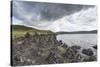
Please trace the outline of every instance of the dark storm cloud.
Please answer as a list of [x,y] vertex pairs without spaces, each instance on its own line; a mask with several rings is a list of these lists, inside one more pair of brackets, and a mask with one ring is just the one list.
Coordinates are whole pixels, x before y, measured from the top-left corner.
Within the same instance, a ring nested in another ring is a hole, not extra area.
[[96,20],[97,16],[96,10],[97,12],[97,7],[93,5],[87,5],[71,4],[51,3],[41,2],[25,1],[16,1],[14,0],[12,3],[12,23],[15,24],[29,26],[39,29],[50,30],[54,32],[61,31],[83,31],[96,30],[97,28],[97,24]]
[[[79,5],[65,4],[46,3],[35,2],[21,1],[14,1],[13,4],[13,16],[17,18],[18,19],[25,21],[24,22],[39,21],[44,21],[42,20],[48,21],[52,21],[57,20],[57,19],[62,17],[66,15],[69,15],[84,9],[84,10],[95,6],[91,5]],[[25,19],[29,18],[31,21]]]

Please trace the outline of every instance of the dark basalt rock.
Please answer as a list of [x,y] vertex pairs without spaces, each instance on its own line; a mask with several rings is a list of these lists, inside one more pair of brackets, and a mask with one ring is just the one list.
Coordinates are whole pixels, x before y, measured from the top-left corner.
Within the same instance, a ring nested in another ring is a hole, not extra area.
[[95,56],[91,56],[87,58],[84,58],[83,61],[85,62],[96,61],[97,61],[97,57]]
[[83,48],[82,53],[86,55],[91,56],[93,55],[93,53],[92,49],[88,48],[90,49],[84,49]]
[[65,55],[64,53],[65,58],[70,59],[74,59],[75,55],[75,52],[70,48],[68,48],[65,53]]
[[64,43],[63,42],[62,47],[67,48],[68,48],[68,45]]
[[96,45],[92,47],[95,49],[97,49],[97,45]]
[[60,40],[59,43],[62,44],[63,44],[62,40]]
[[97,57],[95,56],[90,56],[89,59],[91,61],[97,61]]
[[75,59],[71,59],[71,62],[81,62],[82,60],[82,56],[80,54],[76,54],[74,58]]
[[76,52],[75,51],[75,50],[70,47],[66,50],[66,51],[64,55],[63,54],[64,58],[65,56],[66,62],[72,63],[73,62],[81,62],[82,60],[82,59],[81,55]]
[[76,54],[78,51],[81,47],[79,46],[74,45],[76,46],[72,46],[70,47]]

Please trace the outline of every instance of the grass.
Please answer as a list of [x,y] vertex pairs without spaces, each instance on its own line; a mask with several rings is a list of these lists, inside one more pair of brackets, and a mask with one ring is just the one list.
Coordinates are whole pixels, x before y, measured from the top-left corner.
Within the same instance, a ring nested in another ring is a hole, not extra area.
[[21,37],[25,37],[24,36],[26,32],[27,31],[12,31],[12,37],[13,39]]
[[40,30],[33,28],[20,25],[12,25],[12,39],[15,39],[20,37],[24,37],[24,35],[28,32],[32,35],[36,34],[34,33],[41,34],[52,34],[53,32],[46,30]]

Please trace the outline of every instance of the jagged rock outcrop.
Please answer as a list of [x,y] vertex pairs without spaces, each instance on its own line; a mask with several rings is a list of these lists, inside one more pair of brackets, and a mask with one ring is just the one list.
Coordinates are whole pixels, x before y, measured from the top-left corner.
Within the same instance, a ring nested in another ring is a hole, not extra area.
[[83,53],[89,56],[89,58],[87,59],[82,56],[81,55],[78,51],[81,47],[79,46],[71,46],[71,47],[61,41],[62,40],[58,41],[56,38],[56,35],[54,34],[42,34],[40,35],[36,33],[37,34],[31,35],[28,33],[26,33],[25,37],[21,37],[14,40],[13,39],[12,46],[12,61],[13,61],[12,65],[15,66],[30,65],[44,64],[48,64],[63,63],[79,62],[86,61],[94,61],[96,60],[96,56],[93,56],[93,52],[90,49],[86,50],[88,49],[83,50]]

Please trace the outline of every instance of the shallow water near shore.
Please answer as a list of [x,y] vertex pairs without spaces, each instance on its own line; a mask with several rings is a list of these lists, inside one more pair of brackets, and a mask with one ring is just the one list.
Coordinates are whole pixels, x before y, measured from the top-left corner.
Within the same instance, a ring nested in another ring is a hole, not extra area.
[[59,34],[61,35],[57,35],[57,40],[61,40],[65,43],[70,46],[76,45],[80,46],[84,48],[88,48],[92,46],[97,45],[97,34]]
[[82,47],[79,51],[80,54],[82,54],[82,56],[84,56],[87,57],[80,52],[82,52],[82,49],[86,49],[91,48],[93,51],[94,55],[97,55],[97,50],[93,49],[93,47],[91,46],[97,45],[97,34],[60,34],[62,35],[57,35],[57,40],[63,40],[61,41],[69,46],[73,46],[77,45]]

